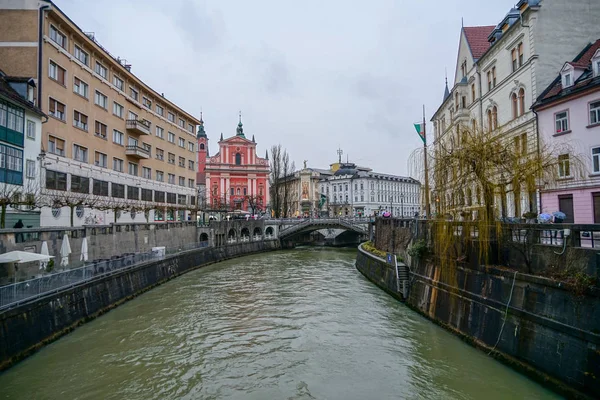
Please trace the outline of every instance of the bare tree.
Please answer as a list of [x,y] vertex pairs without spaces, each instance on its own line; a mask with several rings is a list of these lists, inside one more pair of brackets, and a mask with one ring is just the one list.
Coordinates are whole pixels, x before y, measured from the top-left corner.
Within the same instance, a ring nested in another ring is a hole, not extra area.
[[263,202],[263,196],[257,195],[247,195],[246,194],[245,199],[247,201],[253,215],[256,214],[256,211],[262,210],[264,205]]
[[27,179],[23,185],[4,184],[0,185],[0,228],[6,228],[6,215],[8,207],[16,208],[20,206],[27,206],[30,210],[43,205],[42,199],[40,196],[40,188],[36,181]]
[[271,151],[271,166],[270,179],[271,201],[271,207],[274,212],[276,218],[280,218],[282,209],[282,183],[283,177],[281,160],[282,150],[281,144],[272,146]]
[[93,208],[101,201],[99,197],[89,193],[78,193],[70,191],[47,189],[44,195],[44,201],[46,206],[53,207],[68,207],[70,211],[70,227],[74,226],[74,218],[75,212],[78,207],[84,207]]

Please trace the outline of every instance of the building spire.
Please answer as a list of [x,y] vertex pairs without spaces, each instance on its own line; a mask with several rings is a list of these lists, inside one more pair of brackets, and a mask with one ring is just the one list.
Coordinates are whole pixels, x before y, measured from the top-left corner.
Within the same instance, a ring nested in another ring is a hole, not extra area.
[[240,136],[245,138],[244,131],[243,133],[242,115],[241,111],[239,111],[239,121],[236,132],[236,136]]
[[337,151],[337,152],[339,159],[339,164],[343,163],[342,162],[342,157],[341,159],[343,152],[343,151],[340,147]]
[[266,152],[265,159],[268,160],[269,158],[268,154],[268,150],[266,150]]
[[199,122],[197,135],[197,139],[202,138],[206,138],[207,136],[205,132],[202,111],[201,112],[201,117]]
[[443,102],[447,101],[446,100],[450,95],[450,94],[448,86],[447,70],[446,69],[445,76],[445,87],[443,99]]
[[223,134],[221,131],[220,141],[223,141]]

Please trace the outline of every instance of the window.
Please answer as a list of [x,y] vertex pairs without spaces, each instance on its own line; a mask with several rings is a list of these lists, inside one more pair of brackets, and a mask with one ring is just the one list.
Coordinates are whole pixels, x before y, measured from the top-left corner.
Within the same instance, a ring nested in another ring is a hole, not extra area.
[[60,156],[64,156],[65,154],[64,150],[65,146],[65,141],[52,136],[49,136],[48,145],[48,150],[51,154],[55,154]]
[[147,179],[151,179],[152,174],[151,172],[151,168],[145,167],[143,167],[142,170],[142,177]]
[[184,120],[180,118],[178,122],[178,125],[183,129],[185,129],[185,126],[186,124]]
[[194,126],[192,124],[188,124],[188,130],[190,133],[194,133]]
[[175,175],[173,174],[168,174],[168,183],[171,184],[175,184]]
[[518,65],[520,68],[523,64],[524,60],[523,43],[521,43],[523,42],[519,43],[517,47],[518,61]]
[[142,148],[146,150],[149,155],[151,154],[151,150],[152,146],[150,144],[146,143],[142,143]]
[[[167,197],[166,202],[170,204],[175,204],[176,202],[176,194],[174,193],[167,193],[166,196]],[[172,220],[172,215],[171,218]]]
[[491,71],[488,71],[487,74],[488,90],[489,91],[491,91],[492,87],[492,78]]
[[82,81],[78,78],[74,76],[74,85],[73,89],[74,93],[75,93],[87,99],[88,98],[88,94],[89,88],[88,84]]
[[596,148],[592,148],[592,172],[595,173],[600,173],[600,147],[594,147]]
[[185,148],[185,139],[180,137],[178,139],[178,143],[179,147]]
[[173,113],[169,112],[168,113],[168,119],[170,122],[174,122],[175,120],[175,115]]
[[592,125],[599,124],[600,122],[600,101],[595,101],[597,102],[590,103],[590,124]]
[[26,160],[26,177],[29,179],[34,179],[36,175],[36,162],[33,160]]
[[475,84],[472,84],[471,87],[472,102],[475,102],[476,98],[476,95]]
[[128,186],[127,189],[127,199],[139,200],[139,195],[140,191],[138,187],[134,186]]
[[555,121],[556,133],[561,133],[566,132],[569,130],[568,117],[568,111],[564,111],[555,114]]
[[106,125],[99,121],[95,121],[95,135],[104,139],[106,139],[107,135],[107,125]]
[[96,151],[95,154],[95,165],[103,168],[107,168],[107,155]]
[[125,186],[122,184],[111,183],[112,195],[113,198],[125,198]]
[[148,97],[143,96],[143,101],[142,103],[146,108],[151,109],[152,103],[152,101],[147,98]]
[[179,186],[185,186],[185,177],[181,177],[180,175],[179,180]]
[[52,25],[50,27],[50,39],[66,50],[67,44],[66,36],[59,31]]
[[492,71],[492,81],[493,87],[496,87],[497,81],[496,71],[496,67],[494,66],[491,71]]
[[175,154],[171,153],[168,153],[168,163],[171,164],[175,164]]
[[49,114],[54,117],[60,120],[65,121],[65,112],[66,106],[63,104],[52,98],[50,98],[49,101]]
[[68,174],[50,170],[46,170],[46,182],[45,187],[48,189],[58,190],[62,191],[66,191],[67,187],[67,175]]
[[113,85],[122,92],[124,89],[124,81],[115,75],[113,77]]
[[36,136],[36,124],[34,121],[28,120],[27,121],[27,138],[35,140]]
[[565,87],[570,87],[571,85],[571,74],[565,74],[564,80],[565,82]]
[[131,146],[138,147],[138,141],[137,139],[130,136],[128,136],[128,145]]
[[87,131],[88,129],[88,117],[85,115],[77,111],[74,111],[73,124],[76,127],[82,130]]
[[75,144],[73,146],[73,159],[82,162],[87,163],[88,161],[88,149],[79,145]]
[[124,134],[121,132],[117,130],[113,130],[113,143],[120,145],[124,145]]
[[95,72],[103,78],[106,79],[108,75],[107,68],[100,63],[101,62],[96,61],[95,68]]
[[179,167],[184,167],[185,169],[185,158],[183,157],[179,157]]
[[129,162],[128,165],[128,174],[135,176],[138,176],[138,164],[133,163]]
[[195,183],[194,179],[188,179],[188,187],[190,188],[194,188],[195,184]]
[[462,63],[461,68],[462,77],[465,77],[467,74],[467,62],[466,60]]
[[90,189],[89,181],[89,177],[83,177],[75,175],[71,175],[71,189],[70,187],[71,192],[79,193],[88,194]]
[[109,184],[107,181],[103,181],[94,179],[93,182],[93,187],[92,191],[94,195],[103,196],[108,196],[108,190]]
[[461,106],[463,109],[466,108],[466,96],[462,96],[461,99]]
[[158,171],[157,169],[156,174],[156,180],[160,182],[163,182],[164,180],[164,172],[162,171]]
[[142,188],[141,193],[141,200],[151,202],[153,198],[153,194],[152,190]]
[[188,150],[192,152],[194,152],[194,147],[195,147],[193,142],[188,142]]
[[518,100],[516,92],[515,94],[514,92],[511,96],[512,111],[513,115],[513,119],[515,119],[519,116],[518,111],[519,113]]
[[138,101],[139,94],[137,90],[135,88],[131,87],[130,88],[130,96],[133,100]]
[[192,160],[188,160],[188,167],[190,170],[194,170],[195,168],[194,169],[195,165],[195,162]]
[[108,99],[105,95],[98,91],[96,91],[95,94],[95,104],[105,109],[107,109]]
[[89,65],[89,57],[88,53],[82,50],[79,46],[75,45],[74,48],[74,54],[75,58],[79,60],[82,63],[87,66]]
[[156,159],[163,161],[164,159],[164,150],[157,148],[156,149]]
[[168,132],[168,141],[171,143],[175,143],[175,134],[171,132]]
[[519,115],[524,115],[525,111],[525,92],[523,88],[522,87],[519,91],[518,95],[519,101]]
[[49,66],[49,77],[54,80],[60,84],[64,86],[65,84],[66,70],[58,65],[52,61],[50,61]]
[[489,108],[487,112],[488,124],[488,129],[490,132],[496,129],[498,125],[497,114],[497,108],[498,107],[494,106],[490,109]]
[[[21,108],[13,106],[0,100],[0,126],[3,126],[20,133],[24,133],[24,110]],[[20,135],[18,139],[5,138],[4,140],[11,141],[16,140],[19,145],[21,144],[21,138]]]
[[120,118],[123,118],[124,108],[123,106],[116,102],[113,102],[113,114]]
[[235,165],[241,165],[242,161],[241,163],[241,155],[240,153],[236,153],[235,156]]
[[512,65],[512,72],[514,72],[516,71],[518,67],[517,54],[517,50],[516,48],[511,51]]
[[162,127],[156,126],[156,136],[162,139],[164,139],[164,129]]
[[456,93],[455,94],[455,108],[457,112],[459,108],[459,96],[458,92]]
[[564,155],[559,155],[558,159],[559,177],[563,178],[568,177],[570,177],[570,166],[569,155],[567,154],[562,154]]
[[163,107],[158,104],[156,104],[156,113],[160,115],[160,116],[164,116],[164,111]]
[[117,171],[118,172],[123,172],[124,162],[122,159],[114,158],[113,159],[113,170]]

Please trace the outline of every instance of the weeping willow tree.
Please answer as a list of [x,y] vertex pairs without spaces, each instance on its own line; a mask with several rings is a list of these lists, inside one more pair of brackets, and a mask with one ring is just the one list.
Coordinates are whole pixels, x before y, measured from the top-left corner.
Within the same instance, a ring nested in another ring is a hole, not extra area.
[[[458,125],[455,132],[449,133],[438,139],[428,154],[431,164],[428,178],[433,184],[432,207],[435,211],[431,229],[431,245],[435,257],[441,266],[443,274],[454,270],[457,263],[467,261],[473,244],[477,241],[478,265],[490,265],[491,248],[500,248],[502,222],[507,220],[507,204],[509,197],[514,199],[511,211],[519,218],[521,212],[538,215],[537,190],[541,187],[556,182],[561,176],[583,174],[580,162],[567,145],[563,144],[553,146],[533,140],[532,134],[505,135],[497,131],[481,131]],[[412,154],[408,162],[414,176],[423,178],[422,149]],[[564,154],[570,154],[569,158],[565,161]]]

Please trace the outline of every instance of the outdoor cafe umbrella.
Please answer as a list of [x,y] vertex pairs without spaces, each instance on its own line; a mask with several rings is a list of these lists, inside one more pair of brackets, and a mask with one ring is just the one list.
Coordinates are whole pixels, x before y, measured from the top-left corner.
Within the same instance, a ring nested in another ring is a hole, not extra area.
[[82,243],[80,261],[88,261],[88,248],[87,237],[84,237],[82,241]]
[[67,234],[64,234],[60,252],[61,256],[61,261],[60,265],[63,267],[67,266],[69,262],[69,256],[72,251],[70,246],[69,241]]
[[0,255],[0,263],[22,263],[36,261],[49,261],[50,258],[54,258],[52,256],[39,254],[35,253],[20,251],[10,251],[12,252],[5,253]]
[[[49,255],[49,251],[47,241],[43,241],[41,247],[40,254],[43,255],[47,256]],[[40,264],[40,269],[45,269],[47,266],[47,261],[41,261]]]

